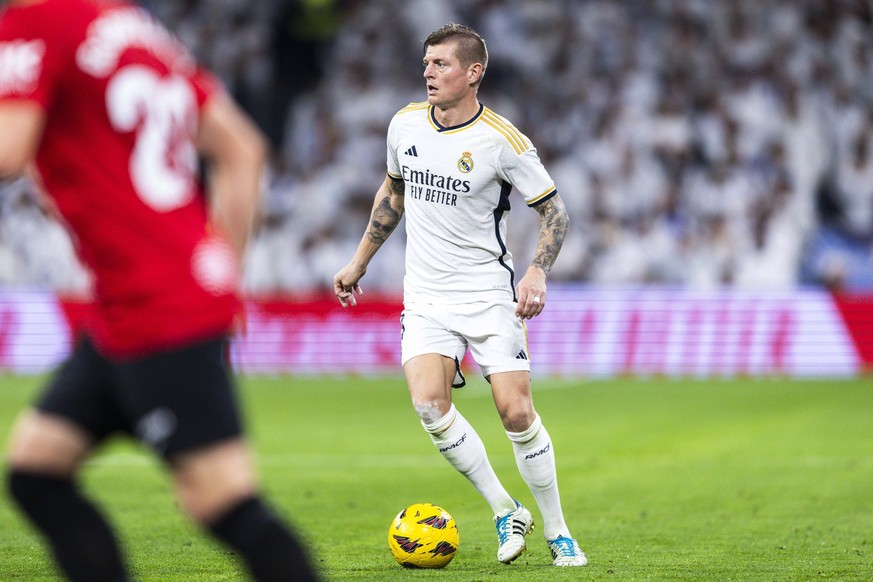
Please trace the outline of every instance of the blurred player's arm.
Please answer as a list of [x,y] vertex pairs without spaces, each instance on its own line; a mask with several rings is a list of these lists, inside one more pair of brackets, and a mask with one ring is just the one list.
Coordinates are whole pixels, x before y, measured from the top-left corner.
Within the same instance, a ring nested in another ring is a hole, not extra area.
[[0,102],[0,178],[10,178],[22,175],[34,158],[39,145],[45,123],[45,113],[41,106],[34,102],[21,100]]
[[334,276],[334,291],[343,307],[356,305],[354,294],[360,295],[362,291],[359,282],[366,272],[368,264],[399,223],[405,209],[405,182],[401,179],[395,179],[387,176],[377,192],[368,226],[352,260]]
[[529,319],[540,314],[544,306],[546,298],[546,279],[559,253],[569,228],[569,216],[562,200],[556,193],[554,196],[534,207],[540,215],[540,228],[536,250],[534,256],[528,269],[516,288],[518,302],[516,310],[516,314],[520,317]]
[[243,257],[260,204],[261,184],[267,152],[266,142],[260,131],[239,107],[226,94],[218,94],[208,101],[202,114],[197,137],[197,149],[208,162],[207,187],[209,194],[210,222],[228,238],[239,258]]

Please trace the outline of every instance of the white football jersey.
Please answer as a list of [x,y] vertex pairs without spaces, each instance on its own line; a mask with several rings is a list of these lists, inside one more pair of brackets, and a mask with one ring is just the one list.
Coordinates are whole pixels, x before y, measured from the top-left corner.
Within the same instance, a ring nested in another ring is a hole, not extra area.
[[457,303],[510,298],[514,300],[516,283],[511,254],[507,249],[505,215],[510,209],[510,194],[514,187],[527,205],[532,207],[555,195],[556,188],[529,139],[505,119],[483,106],[471,120],[459,126],[443,127],[436,120],[433,107],[424,102],[410,104],[392,117],[387,136],[387,171],[391,178],[404,180],[407,239],[404,302]]

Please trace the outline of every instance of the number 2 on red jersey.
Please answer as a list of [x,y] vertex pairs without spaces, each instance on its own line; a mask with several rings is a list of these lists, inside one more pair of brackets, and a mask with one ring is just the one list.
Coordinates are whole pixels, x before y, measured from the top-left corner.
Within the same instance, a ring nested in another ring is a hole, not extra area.
[[107,111],[113,128],[122,133],[135,132],[135,145],[130,158],[129,168],[131,180],[138,195],[148,206],[159,212],[167,212],[183,206],[189,202],[195,191],[193,184],[197,168],[197,154],[192,138],[197,120],[195,95],[189,83],[183,78],[175,75],[161,76],[153,69],[140,65],[129,65],[118,70],[109,81],[106,92]]

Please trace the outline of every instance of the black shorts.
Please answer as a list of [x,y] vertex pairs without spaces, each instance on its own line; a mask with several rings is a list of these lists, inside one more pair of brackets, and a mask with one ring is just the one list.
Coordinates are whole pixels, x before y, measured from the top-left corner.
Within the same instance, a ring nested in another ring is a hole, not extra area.
[[39,410],[69,419],[90,434],[97,443],[114,433],[121,432],[135,437],[169,460],[176,454],[242,435],[242,429],[239,407],[235,397],[233,381],[225,359],[226,339],[220,338],[136,359],[119,361],[108,359],[99,353],[88,340],[82,341],[52,379],[37,406]]

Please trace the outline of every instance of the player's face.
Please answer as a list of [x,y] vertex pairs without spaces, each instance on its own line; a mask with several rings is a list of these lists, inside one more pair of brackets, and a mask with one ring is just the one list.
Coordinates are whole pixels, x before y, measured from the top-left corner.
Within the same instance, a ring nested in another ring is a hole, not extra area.
[[474,92],[469,82],[467,68],[462,67],[460,62],[455,55],[456,42],[448,42],[441,44],[428,46],[423,60],[424,70],[423,75],[426,81],[427,94],[429,103],[441,109],[447,109],[460,102]]

